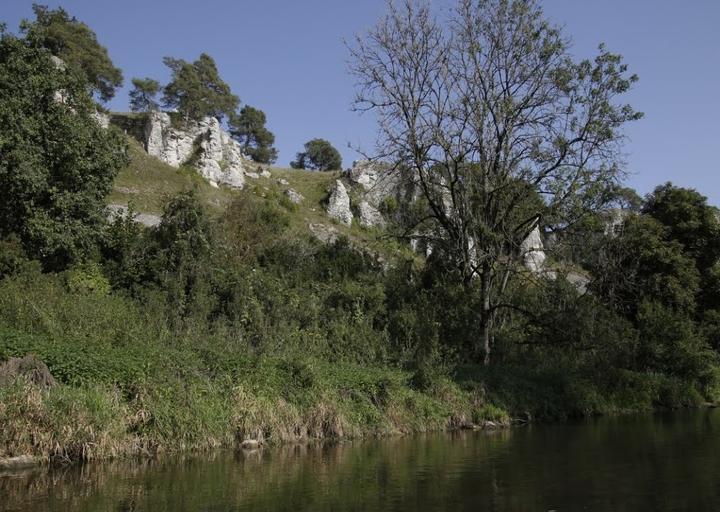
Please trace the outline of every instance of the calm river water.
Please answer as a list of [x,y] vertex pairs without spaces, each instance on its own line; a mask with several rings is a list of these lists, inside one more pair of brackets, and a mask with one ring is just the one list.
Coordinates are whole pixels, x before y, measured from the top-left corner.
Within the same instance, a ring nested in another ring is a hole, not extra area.
[[498,432],[464,432],[349,443],[332,446],[288,446],[247,453],[222,452],[210,455],[147,461],[129,461],[0,475],[0,510],[35,511],[152,511],[156,512],[197,511],[545,511],[720,511],[720,410],[700,410],[641,416],[600,419],[581,423],[558,425],[536,425]]

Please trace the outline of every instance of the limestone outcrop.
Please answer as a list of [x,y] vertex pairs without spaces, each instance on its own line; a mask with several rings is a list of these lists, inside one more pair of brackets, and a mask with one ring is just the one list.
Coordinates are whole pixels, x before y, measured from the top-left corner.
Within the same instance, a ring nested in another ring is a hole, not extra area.
[[346,189],[341,180],[336,180],[330,191],[327,207],[327,212],[329,216],[348,226],[352,225],[353,215],[350,208],[350,199]]
[[191,162],[194,168],[214,186],[222,184],[237,188],[243,188],[245,181],[245,166],[240,145],[225,132],[216,118],[209,117],[198,122],[190,121],[181,129],[173,127],[170,114],[162,112],[154,112],[149,115],[144,131],[145,147],[149,154],[174,167],[179,167],[185,163]]
[[385,220],[378,209],[366,201],[361,201],[358,207],[359,221],[362,226],[367,227],[379,226],[381,227],[385,225]]
[[401,177],[398,172],[393,171],[381,163],[368,161],[356,161],[347,173],[347,177],[351,184],[358,185],[363,191],[364,198],[368,203],[377,208],[382,201],[390,197],[397,197],[402,195],[403,190]]
[[526,268],[531,272],[537,274],[541,273],[543,270],[544,264],[546,257],[539,227],[536,225],[535,227],[525,239],[522,243],[520,249],[520,253]]

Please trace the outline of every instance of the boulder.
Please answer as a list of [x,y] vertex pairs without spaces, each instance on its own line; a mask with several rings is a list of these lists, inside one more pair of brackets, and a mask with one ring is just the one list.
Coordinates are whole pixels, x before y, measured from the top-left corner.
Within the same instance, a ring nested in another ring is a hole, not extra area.
[[14,357],[0,364],[0,386],[7,385],[19,378],[24,378],[36,385],[48,388],[57,385],[55,380],[46,364],[32,354],[19,358]]
[[327,244],[331,244],[335,243],[338,239],[338,231],[334,227],[325,224],[315,223],[311,223],[307,226],[312,234],[319,242]]
[[300,204],[303,202],[304,198],[301,194],[296,191],[292,189],[286,189],[284,192],[285,196],[293,203],[296,204]]
[[350,200],[346,188],[340,180],[336,180],[330,191],[330,194],[327,206],[327,212],[329,216],[348,226],[352,225],[353,215],[350,209]]

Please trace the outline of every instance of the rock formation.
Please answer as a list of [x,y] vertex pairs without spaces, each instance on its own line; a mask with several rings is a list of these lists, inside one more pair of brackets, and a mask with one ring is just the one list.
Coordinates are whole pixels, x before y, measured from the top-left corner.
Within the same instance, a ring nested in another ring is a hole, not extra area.
[[245,181],[245,169],[241,147],[221,127],[218,120],[213,117],[206,118],[199,122],[189,121],[183,130],[173,127],[170,115],[163,112],[154,112],[149,115],[144,132],[146,149],[149,154],[174,167],[190,162],[213,186],[224,184],[232,187],[243,188]]
[[327,206],[327,212],[329,216],[348,226],[352,225],[353,216],[350,207],[350,200],[346,188],[340,180],[336,180],[330,192],[330,195]]
[[377,208],[382,201],[390,197],[397,197],[403,195],[402,181],[399,173],[388,168],[381,163],[366,161],[354,162],[352,169],[347,174],[349,181],[353,184],[357,185],[363,190],[364,198],[368,203]]
[[385,226],[385,220],[379,210],[366,201],[361,201],[358,207],[359,217],[360,224],[365,227],[380,226]]
[[531,272],[537,274],[542,273],[546,256],[539,228],[537,225],[535,227],[525,239],[522,243],[520,249],[520,253],[526,268]]

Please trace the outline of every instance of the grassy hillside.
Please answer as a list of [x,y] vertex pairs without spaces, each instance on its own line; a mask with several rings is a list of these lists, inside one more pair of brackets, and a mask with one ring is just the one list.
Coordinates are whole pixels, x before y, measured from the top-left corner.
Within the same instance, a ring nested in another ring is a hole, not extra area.
[[[186,166],[176,169],[147,154],[142,146],[135,138],[128,136],[130,152],[130,164],[120,172],[115,181],[114,189],[108,199],[109,204],[127,205],[132,202],[137,212],[159,214],[168,199],[180,192],[192,189],[197,191],[205,204],[214,212],[221,214],[234,198],[249,194],[266,201],[281,204],[290,212],[291,228],[298,234],[311,236],[310,224],[319,225],[349,239],[355,245],[366,249],[382,257],[392,257],[402,254],[410,256],[407,248],[386,236],[380,230],[363,228],[356,222],[349,228],[335,221],[327,216],[324,203],[328,196],[328,191],[333,182],[342,176],[342,172],[321,172],[263,165],[247,162],[247,171],[259,173],[264,169],[270,171],[271,177],[247,178],[244,191],[239,191],[225,186],[213,187],[191,167]],[[284,194],[289,188],[303,195],[304,199],[299,205],[292,204]]]

